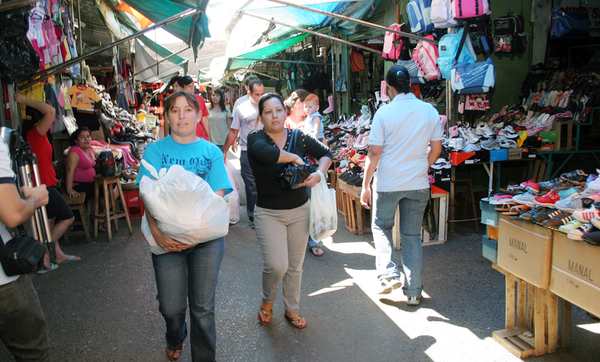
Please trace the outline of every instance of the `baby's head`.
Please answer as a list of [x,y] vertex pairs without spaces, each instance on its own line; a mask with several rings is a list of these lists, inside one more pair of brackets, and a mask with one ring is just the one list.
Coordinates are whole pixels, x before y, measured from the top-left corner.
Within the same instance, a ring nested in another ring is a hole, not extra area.
[[304,100],[304,105],[307,116],[311,115],[319,110],[319,98],[316,94],[312,93],[311,92]]

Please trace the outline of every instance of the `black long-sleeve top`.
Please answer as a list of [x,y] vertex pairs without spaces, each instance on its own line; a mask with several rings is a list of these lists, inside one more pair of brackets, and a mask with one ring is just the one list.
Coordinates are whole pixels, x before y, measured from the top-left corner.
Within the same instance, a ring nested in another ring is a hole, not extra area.
[[[270,137],[262,130],[252,131],[248,136],[248,158],[255,180],[257,191],[257,206],[264,208],[280,210],[292,209],[301,206],[308,201],[308,195],[305,186],[292,190],[281,189],[280,179],[276,175],[285,164],[277,164],[281,151]],[[287,130],[287,139],[284,150],[302,157],[308,155],[318,160],[324,156],[334,158],[326,146],[314,138],[305,134],[299,130]],[[298,132],[292,151],[290,149],[290,143],[293,132]]]

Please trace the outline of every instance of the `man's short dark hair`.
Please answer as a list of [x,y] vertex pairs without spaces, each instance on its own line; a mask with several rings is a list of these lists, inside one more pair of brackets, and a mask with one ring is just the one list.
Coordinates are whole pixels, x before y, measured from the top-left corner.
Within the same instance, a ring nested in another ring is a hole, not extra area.
[[248,85],[248,91],[252,94],[255,86],[261,86],[264,84],[259,80],[252,80]]
[[[386,74],[385,81],[386,79],[387,84],[395,89],[400,93],[409,93],[411,84],[410,83],[410,75],[406,67],[400,65],[396,65],[391,67]],[[382,89],[382,94],[385,90]]]
[[259,80],[258,76],[250,75],[246,77],[244,81],[244,85],[249,86],[250,81]]

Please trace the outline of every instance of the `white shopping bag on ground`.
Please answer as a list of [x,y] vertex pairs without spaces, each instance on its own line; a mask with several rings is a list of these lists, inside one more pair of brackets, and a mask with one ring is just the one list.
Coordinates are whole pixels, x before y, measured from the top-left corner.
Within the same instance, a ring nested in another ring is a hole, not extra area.
[[237,190],[239,197],[240,205],[246,205],[246,198],[245,185],[242,177],[240,173],[233,165],[228,159],[225,164],[227,172],[230,182],[235,190]]
[[[213,192],[209,184],[200,177],[178,165],[172,165],[167,172],[163,167],[158,174],[152,165],[142,159],[142,164],[156,179],[145,176],[139,182],[139,193],[146,208],[157,221],[158,226],[162,233],[180,242],[192,245],[208,241],[227,235],[229,224],[229,204],[224,199]],[[157,245],[150,231],[145,215],[142,220],[142,232],[154,254],[161,254],[167,252]]]
[[337,231],[337,212],[335,190],[328,188],[325,176],[319,172],[321,179],[319,183],[312,187],[311,194],[310,219],[309,226],[309,234],[314,241],[319,241],[331,236]]

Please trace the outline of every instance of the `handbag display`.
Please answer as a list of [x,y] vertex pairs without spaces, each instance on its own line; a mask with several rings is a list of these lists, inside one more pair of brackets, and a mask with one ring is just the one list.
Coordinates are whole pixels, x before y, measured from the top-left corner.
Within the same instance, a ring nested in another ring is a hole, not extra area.
[[[282,189],[291,190],[300,188],[299,184],[300,184],[312,173],[319,167],[311,163],[307,156],[302,158],[305,164],[300,166],[296,166],[292,163],[284,163],[277,175],[280,180]],[[292,134],[288,151],[293,150],[296,143],[299,130],[290,130]]]
[[10,240],[5,244],[0,236],[0,262],[4,271],[7,276],[12,276],[31,273],[34,270],[46,252],[46,246],[41,242],[26,234],[24,228],[19,226],[20,235]]
[[590,36],[589,31],[590,24],[588,12],[587,1],[585,0],[580,0],[580,6],[568,12],[563,8],[559,6],[559,0],[555,0],[552,11],[551,28],[551,39],[576,39],[587,38]]
[[485,93],[495,86],[495,69],[487,42],[481,29],[478,29],[482,43],[484,47],[487,57],[486,61],[473,63],[462,63],[458,62],[459,57],[465,41],[467,33],[463,32],[463,38],[457,54],[453,63],[451,70],[451,86],[453,91],[459,94],[470,94]]

